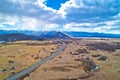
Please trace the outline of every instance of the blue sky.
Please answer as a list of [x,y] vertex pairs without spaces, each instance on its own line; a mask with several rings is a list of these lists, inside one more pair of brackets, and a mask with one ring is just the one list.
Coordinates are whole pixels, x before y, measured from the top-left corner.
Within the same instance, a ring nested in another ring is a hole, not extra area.
[[48,30],[67,31],[77,31],[94,32],[120,34],[120,0],[0,0],[0,29],[7,30],[34,30],[41,31],[45,30],[50,31]]

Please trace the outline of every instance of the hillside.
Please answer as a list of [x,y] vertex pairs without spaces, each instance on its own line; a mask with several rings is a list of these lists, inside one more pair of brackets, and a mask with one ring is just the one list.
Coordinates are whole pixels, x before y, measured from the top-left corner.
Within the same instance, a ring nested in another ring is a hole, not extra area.
[[61,32],[53,31],[20,31],[12,30],[8,31],[2,30],[0,32],[0,40],[6,40],[4,41],[8,40],[7,41],[12,38],[13,40],[13,38],[17,38],[19,40],[20,39],[21,41],[21,39],[25,40],[25,39],[29,40],[34,39],[35,40],[48,39],[66,39],[71,38],[65,34]]
[[15,33],[13,34],[0,34],[0,41],[11,41],[24,40],[42,40],[40,37],[27,35],[19,33]]

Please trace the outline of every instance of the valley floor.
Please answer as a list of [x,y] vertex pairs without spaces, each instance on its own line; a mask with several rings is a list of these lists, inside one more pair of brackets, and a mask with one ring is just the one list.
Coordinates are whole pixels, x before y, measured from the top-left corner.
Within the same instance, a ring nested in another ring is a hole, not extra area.
[[[120,71],[120,48],[120,40],[111,39],[107,40],[101,39],[83,39],[79,40],[66,40],[66,47],[64,51],[56,57],[53,59],[42,65],[37,69],[28,77],[25,78],[25,80],[120,80],[120,75],[119,77]],[[79,55],[82,54],[92,59],[100,68],[100,69],[91,73],[93,75],[90,75],[84,71],[83,66],[81,61],[77,60],[78,59],[80,58]],[[93,57],[91,56],[96,54],[101,54],[103,56],[107,56],[107,61],[102,60],[98,60],[98,57]],[[87,51],[87,53],[83,51],[78,52],[81,54],[75,55],[73,54],[79,50],[81,50],[83,49]],[[113,46],[116,46],[115,51],[112,51]],[[94,46],[89,44],[92,44],[99,45],[95,47]],[[109,47],[105,49],[107,50],[104,50],[106,46],[107,47]],[[112,46],[109,46],[110,44]],[[109,45],[107,45],[108,43]]]
[[[120,39],[76,39],[74,40],[63,40],[66,44],[66,48],[61,53],[51,60],[48,61],[35,70],[27,77],[23,80],[120,80],[120,75],[119,77],[120,71]],[[56,51],[61,45],[62,44],[57,44],[52,41],[43,41],[39,42],[35,41],[31,42],[32,41],[22,41],[18,42],[10,43],[7,45],[0,45],[0,69],[0,80],[5,78],[11,75],[14,75],[13,72],[17,73],[18,72],[34,64],[47,56],[49,56],[51,53]],[[81,60],[81,56],[86,57],[84,58],[88,57],[94,61],[99,67],[99,70],[98,70],[91,72],[91,75],[85,72],[82,61]],[[106,56],[106,60],[99,59],[104,56],[105,58]],[[13,68],[11,71],[11,67],[13,67],[14,65],[15,71]],[[95,55],[97,55],[99,54],[100,56],[95,57]]]

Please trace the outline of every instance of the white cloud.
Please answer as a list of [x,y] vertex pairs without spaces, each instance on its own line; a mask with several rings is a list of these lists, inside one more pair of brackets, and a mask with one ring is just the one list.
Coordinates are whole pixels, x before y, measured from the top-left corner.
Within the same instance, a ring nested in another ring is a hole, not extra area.
[[44,3],[47,1],[45,0],[1,0],[0,7],[0,25],[1,29],[20,29],[39,30],[53,30],[57,29],[68,30],[85,31],[92,32],[105,32],[112,31],[109,33],[116,32],[114,31],[118,32],[117,29],[120,30],[120,10],[120,1],[118,0],[69,0],[63,4],[61,4],[61,6],[59,10],[56,10],[46,6]]
[[34,4],[40,5],[39,6],[44,8],[44,10],[49,10],[55,12],[57,12],[57,10],[51,8],[46,6],[47,5],[43,4],[46,0],[36,0],[38,1]]
[[66,2],[67,3],[62,4],[61,8],[59,9],[58,13],[62,15],[63,18],[69,19],[69,21],[76,21],[72,19],[76,18],[74,19],[78,20],[79,18],[80,20],[79,19],[79,23],[81,19],[81,22],[82,20],[87,18],[88,19],[96,17],[101,17],[101,18],[103,17],[107,19],[109,17],[111,17],[117,14],[118,12],[119,9],[120,11],[120,7],[119,4],[120,6],[120,1],[118,0],[70,0]]
[[[109,33],[116,34],[120,34],[119,27],[120,26],[99,26],[95,28],[94,27],[93,31],[96,32]],[[116,28],[118,30],[112,30],[112,28]]]
[[3,28],[4,28],[4,26],[0,24],[0,29]]
[[63,26],[65,30],[72,31],[72,30],[75,31],[83,31],[87,32],[85,31],[90,32],[100,32],[109,33],[113,33],[114,32],[115,33],[115,31],[118,31],[116,33],[118,33],[120,34],[120,32],[118,32],[119,31],[120,27],[119,25],[116,25],[120,23],[120,20],[114,20],[112,21],[101,22],[95,23],[76,23],[74,22],[66,24]]
[[91,28],[97,26],[97,23],[77,23],[73,22],[71,23],[65,24],[64,27],[65,29],[74,28]]
[[112,17],[115,19],[120,19],[120,13],[118,13],[119,14]]
[[25,30],[29,30],[27,29],[32,30],[36,30],[39,25],[39,24],[38,20],[34,19],[35,18],[26,17],[22,17],[21,22],[23,23],[19,24],[22,26],[19,26],[19,29]]
[[117,24],[118,23],[120,23],[120,20],[112,20],[114,21],[110,21],[102,22],[108,26],[113,26]]
[[8,24],[14,26],[15,26],[15,25],[19,20],[20,19],[16,16],[12,16],[4,15],[0,14],[0,25]]
[[61,6],[59,10],[58,9],[58,14],[61,14],[64,19],[67,13],[67,10],[72,7],[77,8],[85,7],[82,1],[83,0],[70,0],[68,1],[63,4],[61,4]]
[[22,17],[21,22],[22,20],[22,24],[19,24],[22,26],[19,26],[20,29],[25,30],[38,30],[36,31],[41,30],[53,29],[57,27],[58,27],[58,25],[53,23],[49,23],[44,21],[35,19],[36,18],[26,17]]
[[[52,23],[52,19],[54,19],[53,15],[54,16],[56,17],[56,10],[53,9],[48,7],[44,4],[42,3],[46,0],[19,0],[21,1],[17,0],[11,0],[7,1],[2,1],[5,2],[8,7],[7,9],[6,6],[2,4],[0,4],[0,6],[3,5],[3,6],[0,10],[1,14],[0,12],[0,25],[3,30],[3,26],[5,30],[6,29],[11,29],[26,30],[42,30],[53,29],[59,26],[57,25],[59,24],[57,24],[53,22]],[[3,12],[1,11],[4,10]]]
[[[19,17],[15,16],[1,15],[0,16],[0,30],[1,28],[4,29],[11,30],[9,29],[18,30],[16,29],[21,30],[44,30],[51,29],[51,30],[59,26],[57,25],[59,24],[52,23],[46,22],[48,21],[39,20],[35,18],[26,16]],[[10,26],[5,26],[5,25],[9,25]]]
[[66,24],[63,26],[65,30],[72,31],[72,30],[75,31],[88,31],[89,29],[89,31],[93,29],[93,27],[91,26],[95,25],[93,26],[97,25],[93,23],[94,24],[90,23],[69,23],[67,24]]

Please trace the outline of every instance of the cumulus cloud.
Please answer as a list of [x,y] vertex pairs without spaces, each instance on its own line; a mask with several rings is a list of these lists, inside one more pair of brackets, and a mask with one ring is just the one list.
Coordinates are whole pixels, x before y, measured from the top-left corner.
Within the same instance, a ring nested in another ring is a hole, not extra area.
[[1,0],[0,5],[0,29],[19,29],[40,30],[58,30],[56,29],[65,30],[83,31],[102,32],[106,32],[111,33],[113,32],[120,33],[118,30],[120,30],[120,5],[120,0],[69,0],[64,3],[62,3],[60,8],[57,10],[50,7],[49,7],[45,4],[46,0]]
[[79,22],[84,19],[89,19],[97,17],[106,18],[108,18],[112,16],[117,15],[119,11],[117,10],[120,10],[120,6],[118,5],[120,5],[120,1],[118,0],[106,0],[108,1],[104,0],[71,0],[62,5],[62,7],[60,9],[61,14],[67,18],[68,19],[70,20],[68,21],[73,21],[77,18],[78,19],[79,17]]
[[[0,23],[1,21],[0,25],[3,27],[4,26],[4,29],[22,29],[23,31],[23,29],[34,30],[49,29],[56,28],[58,25],[55,23],[54,23],[51,21],[54,15],[56,15],[55,10],[44,5],[45,4],[41,3],[45,1],[37,0],[19,0],[21,1],[17,0],[2,0],[0,4]],[[10,26],[13,26],[13,28],[12,27],[10,28]],[[4,25],[5,23],[7,25]],[[6,4],[3,4],[4,3]]]
[[[103,32],[112,33],[114,32],[115,34],[115,29],[120,30],[120,24],[118,24],[120,21],[118,20],[120,20],[119,16],[120,12],[119,9],[120,11],[120,1],[118,0],[71,0],[62,5],[61,9],[60,7],[60,12],[63,16],[65,18],[68,20],[68,23],[65,24],[64,27],[66,30],[74,30],[81,31],[98,32]],[[120,32],[116,31],[116,33],[120,33]]]

